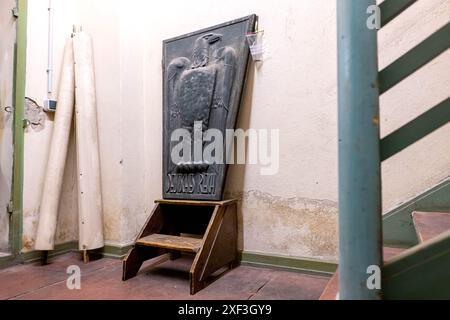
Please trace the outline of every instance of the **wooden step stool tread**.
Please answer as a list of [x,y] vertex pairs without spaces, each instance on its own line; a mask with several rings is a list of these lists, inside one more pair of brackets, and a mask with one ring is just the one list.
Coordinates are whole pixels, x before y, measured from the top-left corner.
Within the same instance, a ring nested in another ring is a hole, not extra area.
[[138,245],[174,250],[185,252],[196,253],[201,249],[202,239],[193,238],[189,237],[183,237],[167,235],[159,234],[153,234],[146,237],[140,239],[135,243]]
[[413,212],[412,216],[418,237],[420,242],[424,242],[434,238],[439,235],[449,230],[450,230],[450,213],[428,212]]

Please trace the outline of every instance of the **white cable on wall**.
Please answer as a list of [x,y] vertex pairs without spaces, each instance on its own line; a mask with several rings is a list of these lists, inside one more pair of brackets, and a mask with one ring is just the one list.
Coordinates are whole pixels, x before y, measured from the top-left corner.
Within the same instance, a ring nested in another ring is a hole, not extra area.
[[47,98],[48,100],[52,100],[53,90],[53,13],[52,0],[49,0],[48,7],[48,50],[47,73]]

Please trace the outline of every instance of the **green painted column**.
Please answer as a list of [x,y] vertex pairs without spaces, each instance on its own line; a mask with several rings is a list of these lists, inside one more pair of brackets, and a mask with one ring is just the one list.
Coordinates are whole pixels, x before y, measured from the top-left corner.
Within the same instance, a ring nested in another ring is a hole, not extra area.
[[369,7],[376,4],[376,0],[338,0],[338,63],[339,125],[339,230],[340,246],[339,263],[340,299],[380,299],[382,290],[368,289],[367,282],[372,273],[367,273],[370,266],[382,266],[381,193],[380,159],[379,105],[377,42],[377,29],[372,30],[366,25],[370,15],[367,11]]

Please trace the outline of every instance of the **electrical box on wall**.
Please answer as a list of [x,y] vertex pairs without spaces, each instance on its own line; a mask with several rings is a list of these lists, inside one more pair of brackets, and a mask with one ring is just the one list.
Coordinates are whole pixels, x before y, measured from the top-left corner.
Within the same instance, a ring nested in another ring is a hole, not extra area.
[[56,110],[57,105],[57,101],[53,100],[45,100],[44,103],[44,110],[47,112],[55,112]]

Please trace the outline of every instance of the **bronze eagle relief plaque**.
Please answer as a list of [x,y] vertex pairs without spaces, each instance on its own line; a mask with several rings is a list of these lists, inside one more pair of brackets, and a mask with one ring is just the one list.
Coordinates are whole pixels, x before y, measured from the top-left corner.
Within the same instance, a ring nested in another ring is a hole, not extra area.
[[240,105],[249,59],[249,49],[246,38],[247,34],[254,31],[257,18],[255,14],[216,26],[164,41],[163,46],[163,89],[164,93],[163,114],[163,193],[164,199],[203,200],[217,201],[222,199],[227,170],[227,131],[234,129]]

